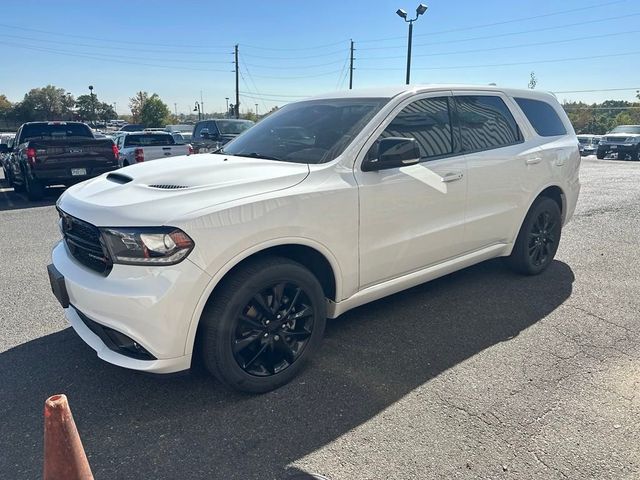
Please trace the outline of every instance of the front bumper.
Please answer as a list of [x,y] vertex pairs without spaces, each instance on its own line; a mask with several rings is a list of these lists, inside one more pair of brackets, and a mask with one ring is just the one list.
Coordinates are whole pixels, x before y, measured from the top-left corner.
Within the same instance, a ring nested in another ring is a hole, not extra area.
[[[98,274],[81,265],[71,256],[64,243],[60,242],[52,252],[53,265],[63,275],[70,306],[65,309],[66,318],[81,338],[96,351],[99,357],[108,362],[122,367],[154,373],[173,373],[191,368],[192,345],[187,345],[188,334],[196,306],[211,277],[187,259],[174,266],[154,267],[115,265],[107,277]],[[143,360],[119,353],[111,348],[82,320],[81,315],[98,324],[121,333],[138,343],[156,359]]]
[[637,152],[640,148],[640,144],[635,143],[631,144],[615,144],[611,143],[609,144],[599,145],[597,149],[597,153],[601,155],[603,154],[616,153],[621,153],[627,155]]

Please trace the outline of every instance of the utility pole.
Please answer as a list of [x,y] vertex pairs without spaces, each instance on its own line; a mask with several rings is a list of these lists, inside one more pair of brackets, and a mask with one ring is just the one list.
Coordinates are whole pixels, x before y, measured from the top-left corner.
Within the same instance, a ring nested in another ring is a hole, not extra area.
[[256,119],[258,115],[258,103],[255,103],[255,109]]
[[177,110],[177,104],[178,103],[174,102],[174,110],[176,118],[177,118],[178,115]]
[[238,50],[238,44],[236,44],[234,49],[235,63],[235,79],[236,99],[234,108],[235,118],[238,119],[240,115],[240,108],[239,85],[239,73]]
[[349,89],[351,90],[353,86],[353,74],[354,66],[353,68],[354,58],[354,44],[353,40],[351,40],[350,45],[350,68],[349,85]]

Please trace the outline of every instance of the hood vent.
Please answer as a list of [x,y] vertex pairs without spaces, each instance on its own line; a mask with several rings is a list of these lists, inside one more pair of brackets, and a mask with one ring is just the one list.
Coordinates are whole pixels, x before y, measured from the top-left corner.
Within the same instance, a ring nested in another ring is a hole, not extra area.
[[130,177],[123,174],[117,173],[109,173],[106,178],[111,181],[116,182],[114,183],[125,184],[131,182],[133,179]]
[[174,190],[175,189],[182,189],[188,188],[190,187],[181,185],[163,184],[154,184],[152,185],[147,185],[151,188],[164,189]]

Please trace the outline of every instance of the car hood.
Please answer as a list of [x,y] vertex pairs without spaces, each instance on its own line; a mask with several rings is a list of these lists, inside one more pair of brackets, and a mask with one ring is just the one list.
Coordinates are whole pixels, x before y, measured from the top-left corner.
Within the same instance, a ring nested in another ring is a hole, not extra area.
[[59,198],[58,207],[67,213],[98,226],[138,226],[161,225],[194,211],[243,198],[292,187],[305,179],[309,173],[308,165],[225,155],[207,154],[180,156],[132,165],[71,187]]

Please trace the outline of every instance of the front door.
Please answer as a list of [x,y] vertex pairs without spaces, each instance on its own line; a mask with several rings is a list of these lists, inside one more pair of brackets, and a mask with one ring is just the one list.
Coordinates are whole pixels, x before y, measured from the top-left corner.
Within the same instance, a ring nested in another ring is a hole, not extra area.
[[[360,262],[360,289],[439,263],[463,253],[465,232],[465,208],[467,183],[465,158],[460,153],[460,146],[452,124],[452,99],[449,92],[435,92],[405,100],[377,130],[374,138],[397,137],[414,138],[420,146],[422,160],[417,165],[363,173],[358,162],[354,172],[359,189],[360,215],[359,258]],[[368,155],[376,151],[374,142]]]

